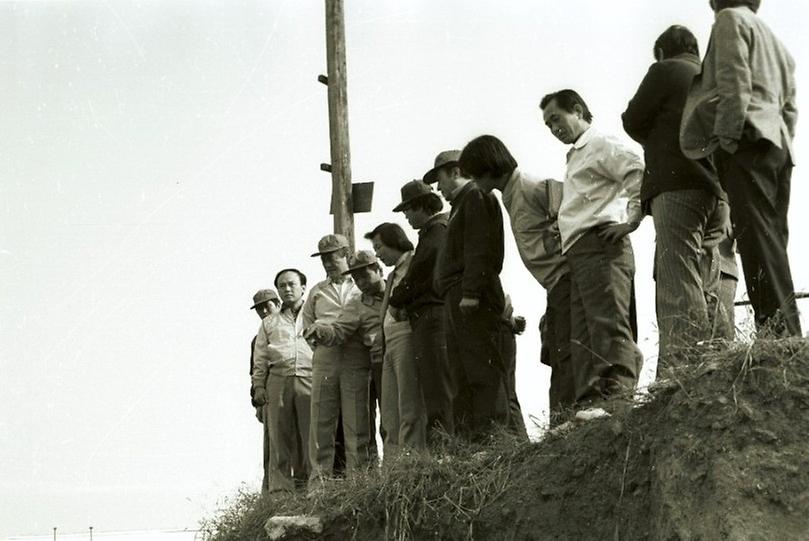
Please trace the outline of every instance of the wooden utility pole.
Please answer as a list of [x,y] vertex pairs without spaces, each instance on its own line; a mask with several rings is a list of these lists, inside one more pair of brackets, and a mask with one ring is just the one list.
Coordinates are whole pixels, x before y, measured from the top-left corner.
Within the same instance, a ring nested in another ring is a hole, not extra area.
[[334,211],[334,232],[344,235],[348,239],[352,252],[354,248],[354,228],[348,118],[345,33],[343,0],[325,0],[326,16],[327,78],[331,157],[332,189],[332,203]]

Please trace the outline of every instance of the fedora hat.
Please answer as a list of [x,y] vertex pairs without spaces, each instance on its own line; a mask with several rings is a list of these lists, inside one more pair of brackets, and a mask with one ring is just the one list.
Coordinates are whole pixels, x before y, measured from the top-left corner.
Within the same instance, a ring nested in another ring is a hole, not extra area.
[[438,197],[433,191],[430,185],[421,180],[415,179],[403,185],[401,189],[401,202],[397,206],[393,208],[393,212],[400,212],[406,209],[411,202],[420,197],[426,195],[431,195]]
[[438,181],[437,172],[442,168],[449,165],[457,165],[461,155],[461,150],[447,150],[439,153],[436,157],[434,163],[434,167],[423,176],[423,182],[430,184],[434,183]]

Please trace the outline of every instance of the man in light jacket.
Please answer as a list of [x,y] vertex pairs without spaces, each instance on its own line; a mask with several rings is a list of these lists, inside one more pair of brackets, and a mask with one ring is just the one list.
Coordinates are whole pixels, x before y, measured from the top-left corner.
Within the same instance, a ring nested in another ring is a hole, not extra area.
[[792,146],[797,118],[794,59],[770,29],[756,14],[761,0],[711,0],[715,20],[700,74],[695,77],[684,110],[680,131],[680,144],[685,155],[694,159],[713,156],[721,183],[728,195],[734,232],[737,240],[749,298],[754,309],[757,328],[782,336],[801,336],[801,329],[787,251],[788,230],[787,217],[794,156]]
[[255,402],[259,405],[267,404],[266,422],[272,443],[269,455],[268,468],[269,476],[268,491],[292,491],[297,486],[302,487],[308,476],[307,446],[309,433],[310,401],[312,382],[312,352],[303,335],[302,309],[306,277],[299,269],[283,269],[276,275],[275,282],[283,303],[281,311],[263,320],[255,342],[254,354],[255,366],[252,377]]

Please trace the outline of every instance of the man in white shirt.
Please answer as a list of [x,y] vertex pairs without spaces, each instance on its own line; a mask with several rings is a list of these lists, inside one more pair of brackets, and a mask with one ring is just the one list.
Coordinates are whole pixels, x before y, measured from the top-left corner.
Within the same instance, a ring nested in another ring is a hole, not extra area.
[[502,200],[509,216],[513,235],[523,263],[535,279],[547,292],[546,307],[541,334],[543,351],[547,352],[541,360],[552,367],[550,393],[551,426],[558,421],[560,413],[575,402],[575,392],[570,363],[570,280],[568,264],[562,253],[557,217],[563,194],[562,183],[551,179],[539,180],[522,172],[507,147],[496,136],[484,135],[474,139],[467,144],[460,157],[460,166],[486,193],[498,188],[502,193]]
[[576,386],[576,400],[583,405],[600,403],[602,399],[624,395],[631,398],[642,364],[642,356],[633,337],[630,309],[635,266],[632,248],[628,234],[637,228],[642,217],[639,194],[644,168],[642,159],[615,138],[601,133],[591,127],[592,115],[583,99],[573,90],[566,89],[544,96],[540,104],[544,121],[555,137],[565,144],[572,145],[568,153],[563,196],[558,218],[562,253],[566,256],[571,272],[571,358]]

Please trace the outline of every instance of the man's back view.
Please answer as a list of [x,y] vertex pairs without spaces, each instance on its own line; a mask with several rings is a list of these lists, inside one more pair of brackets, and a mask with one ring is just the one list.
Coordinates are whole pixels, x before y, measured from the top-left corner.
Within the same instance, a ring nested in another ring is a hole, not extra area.
[[801,336],[801,329],[787,251],[788,229],[787,222],[792,168],[794,164],[792,145],[797,117],[793,58],[780,41],[756,14],[761,0],[710,0],[716,16],[701,73],[695,78],[684,111],[679,140],[685,155],[697,159],[713,154],[721,184],[727,192],[749,297],[755,312],[757,326],[779,335]]

